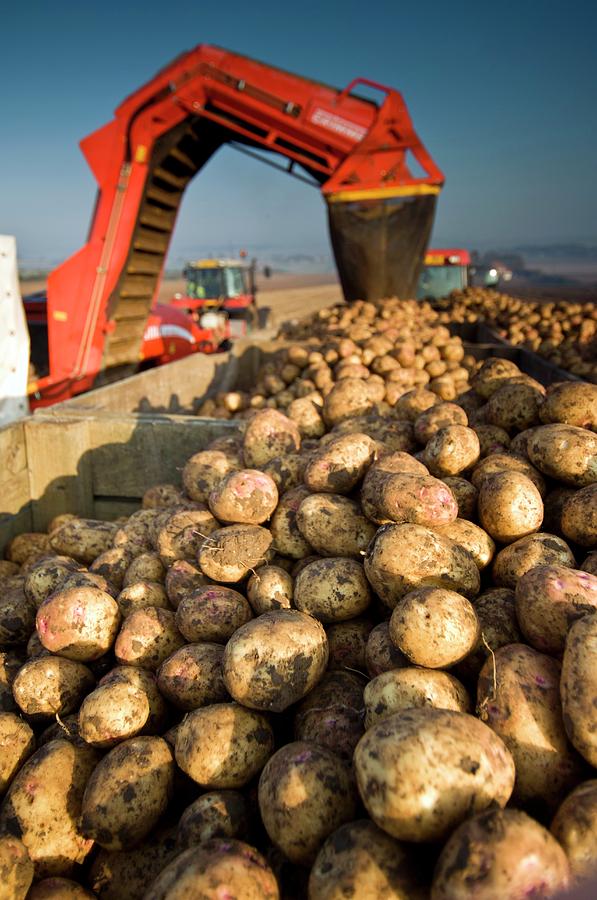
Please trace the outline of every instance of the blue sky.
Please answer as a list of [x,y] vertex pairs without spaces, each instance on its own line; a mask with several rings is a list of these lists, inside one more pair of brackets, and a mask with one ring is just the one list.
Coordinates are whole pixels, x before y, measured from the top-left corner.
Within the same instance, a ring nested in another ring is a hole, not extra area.
[[[179,53],[199,43],[213,43],[339,87],[360,75],[402,90],[418,132],[447,177],[434,231],[434,243],[482,247],[597,239],[597,6],[584,0],[566,3],[543,0],[403,3],[378,0],[335,2],[197,2],[182,0],[131,2],[49,1],[0,5],[3,48],[0,58],[0,233],[16,234],[21,258],[61,260],[84,243],[95,192],[93,180],[78,147],[79,139],[111,119],[114,108]],[[317,191],[224,148],[192,183],[183,202],[170,259],[227,247],[278,248],[281,252],[326,250],[327,236],[324,209]]]

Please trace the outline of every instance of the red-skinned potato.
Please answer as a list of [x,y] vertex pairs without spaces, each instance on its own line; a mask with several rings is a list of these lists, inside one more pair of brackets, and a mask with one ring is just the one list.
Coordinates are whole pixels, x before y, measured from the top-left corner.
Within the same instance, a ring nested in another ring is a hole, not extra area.
[[110,595],[99,589],[91,587],[60,589],[44,601],[38,610],[36,620],[36,630],[44,647],[51,652],[56,653],[69,659],[85,662],[97,659],[105,654],[111,648],[119,629],[121,617],[118,605]]
[[268,474],[252,469],[244,469],[229,474],[213,488],[209,496],[209,505],[212,513],[222,524],[249,524],[258,525],[266,521],[276,508],[278,501],[278,492],[275,481]]

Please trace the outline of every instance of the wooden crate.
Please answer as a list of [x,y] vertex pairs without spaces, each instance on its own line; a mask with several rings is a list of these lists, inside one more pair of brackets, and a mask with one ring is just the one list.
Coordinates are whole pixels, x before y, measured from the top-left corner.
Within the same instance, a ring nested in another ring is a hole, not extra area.
[[163,482],[180,483],[180,471],[186,460],[216,438],[234,432],[237,426],[234,422],[168,415],[121,415],[105,412],[98,416],[74,409],[67,413],[54,407],[0,430],[0,458],[3,464],[0,471],[0,556],[8,542],[15,534],[26,531],[44,531],[54,515],[69,512],[92,518],[107,519],[130,513],[139,507],[141,497],[148,487]]

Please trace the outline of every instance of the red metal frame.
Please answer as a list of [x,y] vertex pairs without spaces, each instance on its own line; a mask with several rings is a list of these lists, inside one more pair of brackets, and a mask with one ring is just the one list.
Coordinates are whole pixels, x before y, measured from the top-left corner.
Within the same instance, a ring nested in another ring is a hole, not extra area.
[[[119,106],[112,121],[84,139],[80,144],[100,189],[87,244],[50,274],[48,285],[48,328],[50,375],[37,383],[37,390],[55,396],[87,390],[102,367],[105,339],[115,324],[108,319],[108,302],[118,283],[129,252],[155,143],[191,115],[225,125],[231,136],[286,157],[293,164],[300,164],[319,182],[326,197],[348,191],[394,191],[429,186],[439,189],[445,179],[417,136],[400,93],[364,79],[357,79],[341,91],[210,45],[200,45],[178,58]],[[375,87],[385,95],[380,106],[351,93],[360,84]],[[414,178],[408,167],[407,153],[411,153],[425,172],[424,178]]]

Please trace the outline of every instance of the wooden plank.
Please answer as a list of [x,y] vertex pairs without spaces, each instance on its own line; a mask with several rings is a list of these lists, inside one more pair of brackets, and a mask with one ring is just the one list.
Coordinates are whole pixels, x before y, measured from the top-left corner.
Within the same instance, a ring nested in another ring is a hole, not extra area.
[[140,508],[140,499],[121,499],[97,497],[94,501],[94,518],[106,521],[111,521],[122,516],[129,516]]
[[0,459],[2,464],[0,468],[0,557],[8,543],[16,534],[32,530],[29,477],[26,450],[24,422],[17,422],[0,429]]
[[30,492],[32,501],[32,522],[35,530],[45,530],[53,517],[61,513],[72,512],[84,516],[93,516],[93,496],[92,492],[89,424],[87,419],[68,419],[55,416],[36,415],[25,421],[25,435],[29,473]]

